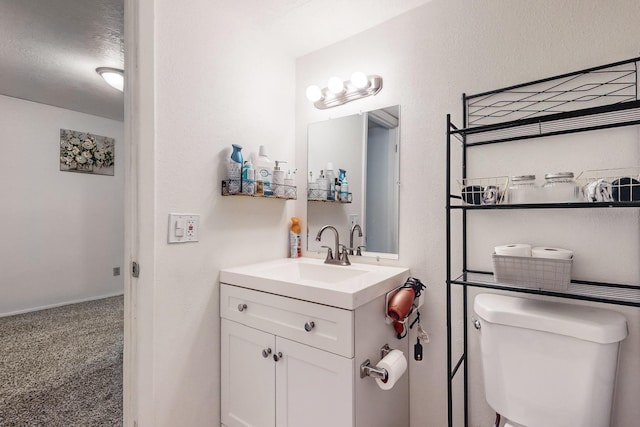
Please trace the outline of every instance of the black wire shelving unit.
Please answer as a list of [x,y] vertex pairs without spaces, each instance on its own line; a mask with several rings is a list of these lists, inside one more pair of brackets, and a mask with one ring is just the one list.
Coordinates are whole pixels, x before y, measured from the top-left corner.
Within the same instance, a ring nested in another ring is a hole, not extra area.
[[[463,94],[463,126],[458,128],[447,114],[446,189],[446,282],[448,418],[448,427],[454,427],[453,381],[462,369],[463,397],[463,426],[468,427],[468,368],[467,327],[468,287],[483,288],[611,304],[640,307],[640,285],[634,285],[577,280],[572,280],[566,291],[554,291],[523,287],[496,282],[492,272],[472,270],[468,268],[467,249],[467,216],[475,211],[527,209],[599,209],[640,208],[640,202],[556,203],[478,205],[463,204],[461,196],[452,193],[451,185],[452,175],[452,142],[461,144],[461,178],[465,181],[468,150],[474,147],[514,141],[532,140],[539,138],[640,124],[640,99],[638,95],[638,68],[640,57],[469,96]],[[462,334],[462,355],[454,355],[452,345],[452,286],[461,286]],[[453,275],[452,270],[452,215],[453,211],[461,211],[460,220],[462,247],[461,254],[461,271]]]

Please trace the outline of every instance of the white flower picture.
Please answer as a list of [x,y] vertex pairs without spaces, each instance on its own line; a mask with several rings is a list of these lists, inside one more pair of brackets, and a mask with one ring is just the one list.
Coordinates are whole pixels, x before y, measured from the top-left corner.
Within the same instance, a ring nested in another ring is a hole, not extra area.
[[65,171],[78,172],[103,175],[114,175],[114,146],[115,140],[112,138],[81,132],[65,129],[60,129],[60,170]]

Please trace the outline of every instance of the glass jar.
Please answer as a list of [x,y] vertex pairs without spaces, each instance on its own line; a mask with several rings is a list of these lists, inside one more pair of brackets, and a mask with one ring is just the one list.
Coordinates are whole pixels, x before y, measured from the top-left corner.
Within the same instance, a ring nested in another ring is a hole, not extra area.
[[560,172],[556,173],[549,173],[545,175],[545,183],[542,188],[545,202],[553,203],[560,202],[577,202],[580,198],[580,188],[574,180],[574,176],[573,172]]
[[519,204],[536,203],[538,200],[538,188],[535,183],[536,175],[521,175],[519,176],[512,176],[510,185],[508,191],[508,203],[513,204]]

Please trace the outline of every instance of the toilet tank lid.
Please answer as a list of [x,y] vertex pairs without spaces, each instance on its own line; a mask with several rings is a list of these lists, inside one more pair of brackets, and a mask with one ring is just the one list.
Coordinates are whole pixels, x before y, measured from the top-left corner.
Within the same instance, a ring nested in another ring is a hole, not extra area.
[[474,310],[478,316],[488,322],[570,336],[580,339],[603,344],[622,341],[628,335],[626,318],[620,313],[610,310],[593,307],[539,300],[522,298],[493,294],[481,294],[476,296],[474,304]]

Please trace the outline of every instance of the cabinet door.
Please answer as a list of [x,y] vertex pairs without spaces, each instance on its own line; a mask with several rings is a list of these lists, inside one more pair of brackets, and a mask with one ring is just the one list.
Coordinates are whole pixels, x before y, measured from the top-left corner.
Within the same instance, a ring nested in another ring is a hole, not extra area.
[[291,341],[280,337],[276,337],[276,350],[283,355],[276,364],[276,427],[350,427],[354,425],[354,360]]
[[[275,366],[272,352],[275,348],[275,336],[222,318],[221,325],[221,422],[228,427],[275,427]],[[264,353],[267,357],[263,357],[263,350],[271,350],[270,354]]]

